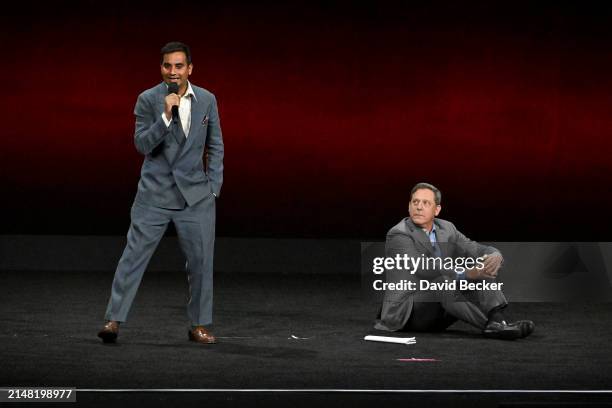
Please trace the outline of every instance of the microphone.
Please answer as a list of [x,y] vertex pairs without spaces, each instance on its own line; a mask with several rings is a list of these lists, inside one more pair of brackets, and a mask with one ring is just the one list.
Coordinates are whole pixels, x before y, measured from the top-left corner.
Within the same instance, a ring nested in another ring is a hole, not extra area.
[[[179,91],[179,89],[178,84],[172,82],[168,84],[168,95],[173,93],[178,95]],[[179,115],[178,111],[178,107],[179,106],[176,105],[172,106],[172,115],[174,119],[177,119]]]

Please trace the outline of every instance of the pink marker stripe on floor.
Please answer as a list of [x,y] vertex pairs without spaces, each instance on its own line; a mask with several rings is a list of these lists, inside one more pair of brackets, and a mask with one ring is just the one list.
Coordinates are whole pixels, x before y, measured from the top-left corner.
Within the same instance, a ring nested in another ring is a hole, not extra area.
[[400,358],[396,360],[398,361],[405,362],[435,362],[439,361],[439,360],[432,358]]

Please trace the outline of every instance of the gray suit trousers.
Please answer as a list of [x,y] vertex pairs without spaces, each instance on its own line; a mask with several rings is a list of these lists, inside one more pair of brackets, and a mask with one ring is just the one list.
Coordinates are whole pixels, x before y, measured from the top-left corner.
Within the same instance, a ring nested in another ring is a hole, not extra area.
[[172,220],[176,229],[181,249],[186,258],[186,266],[190,295],[187,307],[187,316],[192,326],[212,324],[213,282],[213,262],[215,227],[215,197],[211,194],[200,201],[181,210],[159,208],[136,202],[131,207],[131,223],[127,236],[127,244],[118,264],[114,277],[111,294],[105,316],[106,320],[125,322],[145,270],[168,225]]
[[[412,295],[413,304],[410,316],[404,328],[405,330],[422,331],[436,331],[445,329],[457,320],[461,320],[483,330],[487,322],[487,313],[495,307],[508,304],[502,290],[480,291],[457,291],[443,290],[441,291],[419,291]],[[444,278],[440,277],[432,282],[444,282]]]

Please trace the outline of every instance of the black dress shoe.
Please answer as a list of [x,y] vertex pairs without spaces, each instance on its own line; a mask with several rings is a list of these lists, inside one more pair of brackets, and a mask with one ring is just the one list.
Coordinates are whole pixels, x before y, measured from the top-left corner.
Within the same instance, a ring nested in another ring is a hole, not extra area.
[[524,338],[528,336],[534,331],[535,327],[535,325],[533,321],[527,320],[520,320],[511,324],[512,325],[517,326],[521,331],[521,338]]
[[521,327],[517,323],[509,324],[504,321],[499,322],[495,321],[489,321],[483,331],[483,335],[486,337],[491,338],[507,340],[514,340],[523,337]]

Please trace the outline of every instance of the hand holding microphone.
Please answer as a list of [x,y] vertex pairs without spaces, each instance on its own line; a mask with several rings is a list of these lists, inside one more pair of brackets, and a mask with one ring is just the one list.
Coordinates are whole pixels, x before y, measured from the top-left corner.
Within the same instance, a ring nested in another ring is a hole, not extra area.
[[165,99],[165,114],[167,119],[171,120],[172,118],[177,119],[179,114],[178,109],[180,102],[180,98],[178,95],[179,89],[178,84],[174,83],[168,83],[168,93]]

